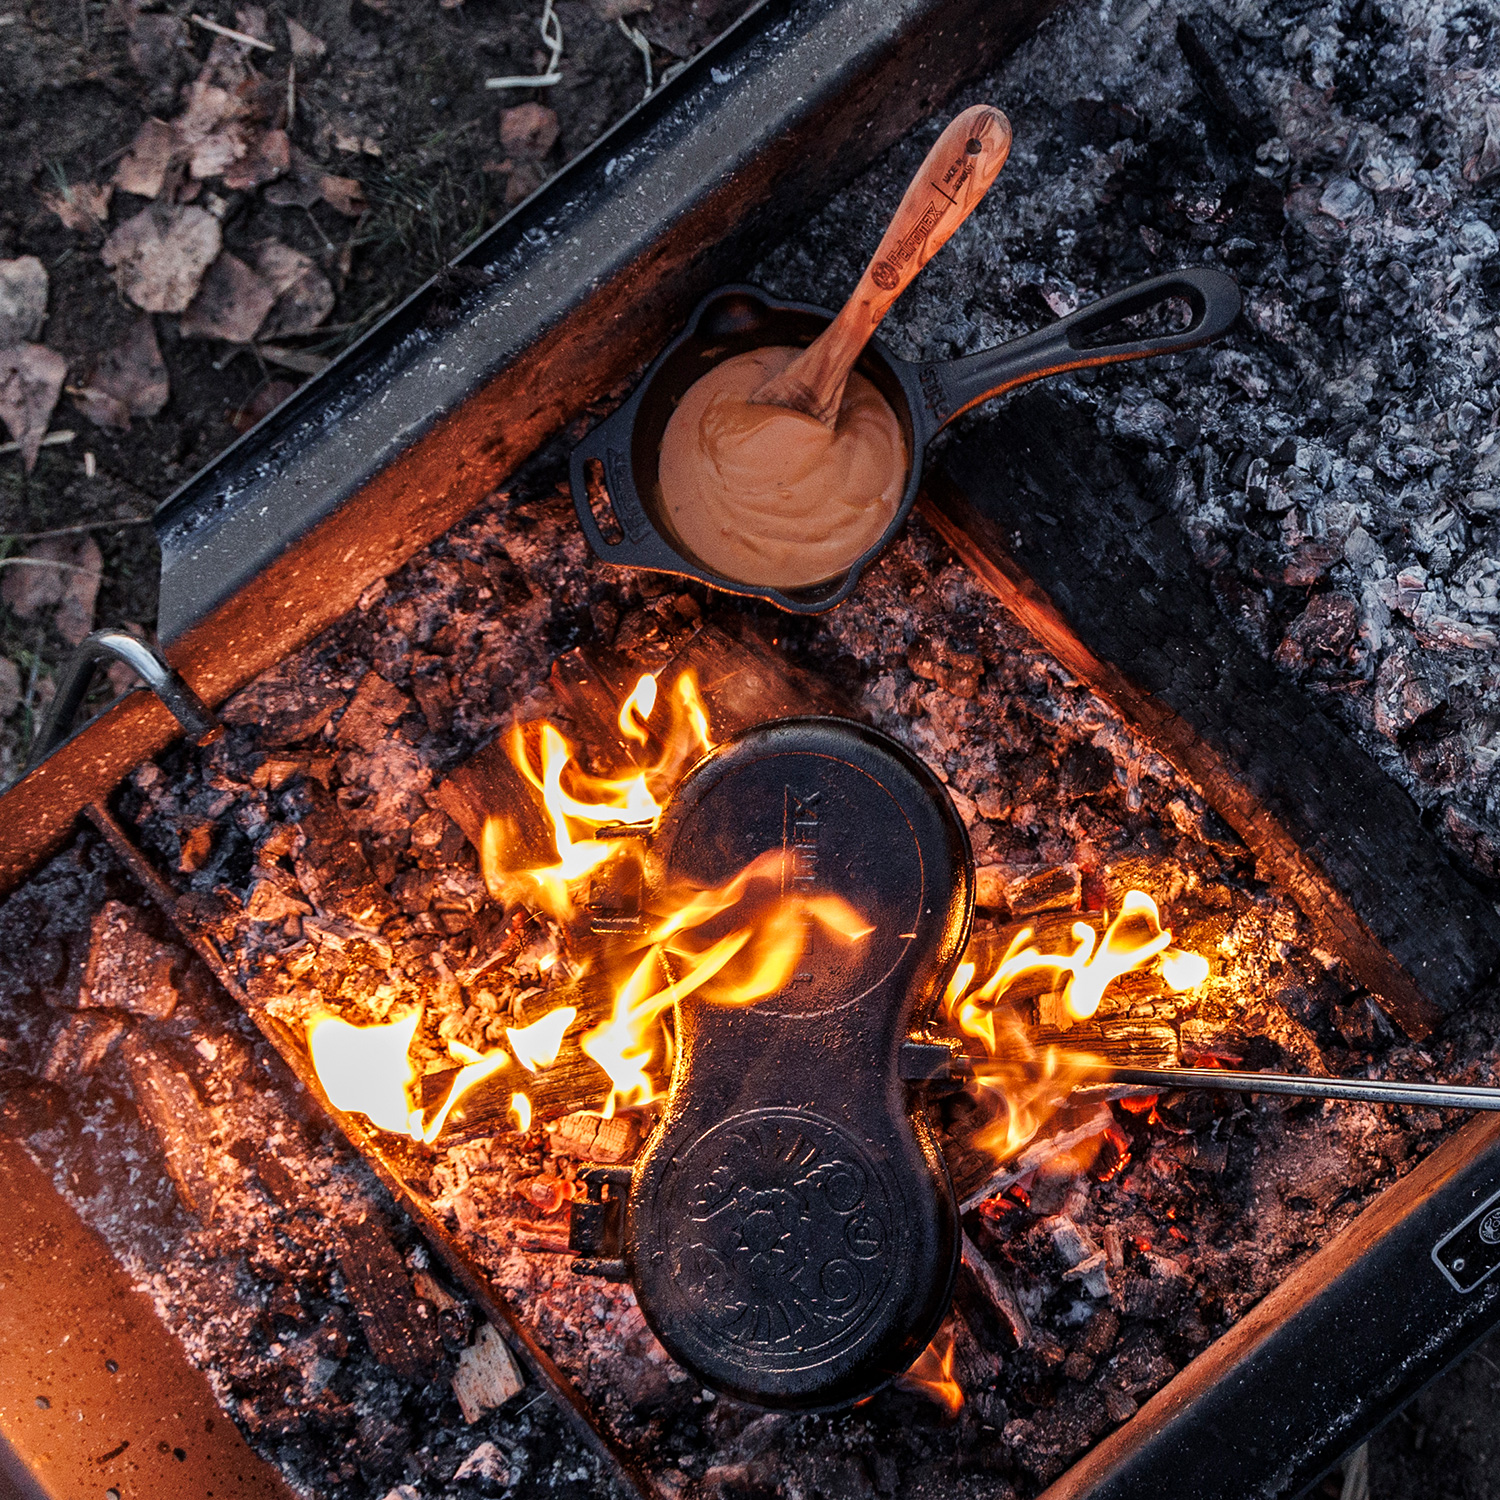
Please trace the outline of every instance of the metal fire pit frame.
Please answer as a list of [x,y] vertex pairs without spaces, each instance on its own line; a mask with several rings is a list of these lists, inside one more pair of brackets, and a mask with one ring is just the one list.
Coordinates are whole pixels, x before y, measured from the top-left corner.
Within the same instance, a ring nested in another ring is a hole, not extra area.
[[[158,628],[169,662],[211,707],[341,616],[366,588],[458,521],[546,440],[645,366],[710,287],[741,275],[765,247],[967,82],[993,67],[1059,0],[765,0],[675,77],[165,503],[155,517],[163,558]],[[0,798],[0,892],[64,842],[79,813],[174,737],[174,720],[149,693],[133,692],[75,734]]]
[[[1057,0],[767,0],[632,115],[172,498],[157,516],[163,551],[161,630],[170,663],[210,706],[313,636],[355,602],[362,591],[449,527],[588,404],[623,385],[674,332],[706,289],[742,274],[759,249],[1005,53]],[[1500,1190],[1500,1118],[1470,1123],[1370,1208],[1049,1489],[1046,1500],[1148,1500],[1189,1487],[1203,1497],[1292,1495],[1312,1483],[1500,1319],[1500,1277],[1484,1278]],[[78,816],[178,731],[152,695],[137,691],[79,730],[0,800],[0,891],[11,887],[69,836]],[[568,1400],[568,1385],[511,1322],[535,1373]],[[351,1122],[340,1121],[387,1175],[391,1169]],[[492,1291],[464,1275],[465,1286],[490,1310]],[[424,1221],[452,1265],[456,1248]]]

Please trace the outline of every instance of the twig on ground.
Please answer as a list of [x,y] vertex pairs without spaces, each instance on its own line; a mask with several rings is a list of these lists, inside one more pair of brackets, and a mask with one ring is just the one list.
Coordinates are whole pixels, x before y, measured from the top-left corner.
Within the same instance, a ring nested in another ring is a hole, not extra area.
[[127,528],[152,524],[150,518],[114,518],[31,532],[10,532],[0,533],[0,544],[18,542],[29,542],[114,528]]
[[272,52],[277,50],[274,44],[248,34],[224,26],[218,23],[200,16],[196,13],[192,13],[189,18],[192,23],[203,29],[245,45],[260,48]]
[[650,98],[654,85],[653,67],[650,42],[638,28],[631,26],[622,16],[617,18],[620,29],[625,36],[641,53],[643,57],[646,77],[643,98]]
[[[46,434],[41,441],[41,446],[46,447],[70,444],[76,437],[76,431],[65,429],[60,429]],[[20,452],[20,444],[15,441],[0,443],[0,455]]]
[[543,12],[539,25],[541,35],[551,52],[546,72],[540,75],[526,76],[513,75],[485,79],[485,87],[492,90],[516,88],[552,86],[562,81],[559,65],[563,50],[564,41],[561,23],[554,8],[553,0],[544,0]]

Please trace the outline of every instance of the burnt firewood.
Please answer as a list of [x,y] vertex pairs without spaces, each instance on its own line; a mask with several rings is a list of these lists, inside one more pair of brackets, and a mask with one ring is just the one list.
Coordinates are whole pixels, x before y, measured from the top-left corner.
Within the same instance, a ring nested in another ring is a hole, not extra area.
[[670,686],[682,670],[693,669],[710,718],[711,731],[717,744],[769,720],[811,714],[835,714],[847,717],[859,717],[852,705],[829,684],[805,672],[747,626],[737,641],[710,624],[696,633],[659,674],[664,686]]
[[995,1317],[1012,1347],[1023,1348],[1032,1338],[1031,1325],[1009,1281],[1002,1272],[989,1261],[967,1235],[961,1235],[961,1264],[968,1274],[968,1286],[979,1294]]
[[299,884],[320,912],[375,930],[396,914],[393,902],[376,880],[359,841],[350,830],[332,796],[316,782],[305,781],[286,796],[288,806],[305,841],[293,860]]
[[389,729],[411,706],[406,694],[371,670],[365,674],[338,724],[335,737],[340,746],[353,746],[366,752],[372,751]]
[[279,747],[297,743],[319,732],[349,696],[344,689],[310,671],[303,656],[293,656],[267,671],[229,700],[219,711],[220,718],[228,725],[248,728],[262,747]]
[[92,1073],[127,1029],[124,1017],[106,1012],[82,1012],[64,1017],[51,1040],[46,1057],[38,1075],[48,1082],[61,1083]]
[[1028,870],[1002,865],[981,866],[976,872],[976,904],[980,909],[1002,911],[1019,918],[1048,912],[1077,910],[1082,894],[1081,874],[1076,866],[1070,863],[1038,870]]
[[122,1046],[122,1054],[135,1103],[143,1124],[153,1133],[163,1154],[167,1171],[183,1207],[205,1224],[211,1223],[223,1180],[217,1162],[218,1154],[213,1145],[214,1122],[187,1073],[138,1034],[128,1037]]
[[[946,472],[930,480],[925,512],[978,577],[1067,669],[1090,686],[1185,777],[1254,852],[1262,877],[1278,879],[1313,923],[1323,946],[1338,954],[1409,1035],[1420,1037],[1476,991],[1500,965],[1500,919],[1487,901],[1461,878],[1405,793],[1292,683],[1256,654],[1221,613],[1170,510],[1149,500],[1114,449],[1101,441],[1091,422],[1040,392],[1011,402],[1003,416],[946,451]],[[1036,497],[1061,524],[1037,523]]]
[[[602,1106],[611,1092],[609,1076],[580,1049],[580,1037],[607,1017],[614,1003],[612,988],[605,974],[595,971],[548,993],[537,1017],[568,1005],[579,1011],[570,1025],[554,1062],[533,1073],[511,1057],[507,1065],[474,1086],[450,1114],[440,1139],[456,1143],[515,1128],[512,1100],[515,1093],[525,1093],[531,1105],[533,1122],[538,1124]],[[443,1104],[459,1076],[459,1068],[426,1073],[421,1084],[423,1106],[429,1117]]]
[[411,1277],[382,1225],[370,1219],[343,1226],[338,1253],[338,1265],[368,1344],[376,1359],[408,1379],[431,1380],[444,1359],[435,1315],[416,1294]]
[[466,1423],[472,1425],[489,1412],[502,1406],[525,1387],[515,1359],[504,1339],[490,1323],[480,1324],[473,1344],[459,1356],[458,1366],[451,1383]]
[[93,917],[89,955],[78,1002],[80,1006],[120,1010],[163,1020],[171,1015],[179,998],[173,974],[183,957],[180,951],[162,944],[146,928],[139,911],[116,900],[107,901]]
[[617,1164],[633,1160],[640,1146],[640,1124],[634,1114],[617,1115],[606,1118],[594,1113],[579,1111],[562,1117],[548,1125],[548,1132],[555,1153],[604,1164]]
[[1239,42],[1231,28],[1208,11],[1178,18],[1176,40],[1194,79],[1214,114],[1244,146],[1252,147],[1275,132],[1265,111],[1253,101],[1245,76],[1246,70],[1238,58]]

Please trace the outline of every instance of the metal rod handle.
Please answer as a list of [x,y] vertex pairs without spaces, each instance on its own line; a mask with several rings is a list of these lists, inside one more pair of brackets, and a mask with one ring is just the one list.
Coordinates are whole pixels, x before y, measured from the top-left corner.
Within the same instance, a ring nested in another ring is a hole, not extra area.
[[89,635],[74,652],[63,669],[53,701],[33,741],[26,769],[32,771],[69,736],[100,661],[113,658],[128,665],[174,716],[191,742],[203,746],[224,733],[214,714],[153,646],[121,630],[102,630]]
[[1139,1068],[1093,1065],[1085,1066],[1086,1084],[1113,1083],[1140,1085],[1165,1089],[1204,1089],[1222,1092],[1277,1094],[1306,1098],[1489,1111],[1500,1111],[1500,1088],[1366,1079],[1327,1078],[1264,1072],[1248,1072],[1207,1068]]

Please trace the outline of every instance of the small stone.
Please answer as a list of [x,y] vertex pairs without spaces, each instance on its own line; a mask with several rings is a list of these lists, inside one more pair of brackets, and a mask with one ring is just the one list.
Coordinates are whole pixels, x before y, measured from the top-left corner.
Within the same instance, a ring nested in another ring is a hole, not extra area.
[[465,1459],[453,1476],[453,1481],[482,1481],[497,1487],[503,1487],[509,1484],[511,1479],[511,1468],[507,1457],[491,1440],[478,1445]]
[[1465,252],[1483,257],[1488,257],[1500,249],[1500,240],[1490,226],[1482,220],[1472,220],[1459,227],[1456,234],[1457,241]]

